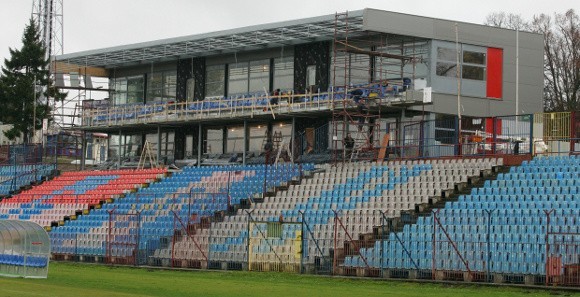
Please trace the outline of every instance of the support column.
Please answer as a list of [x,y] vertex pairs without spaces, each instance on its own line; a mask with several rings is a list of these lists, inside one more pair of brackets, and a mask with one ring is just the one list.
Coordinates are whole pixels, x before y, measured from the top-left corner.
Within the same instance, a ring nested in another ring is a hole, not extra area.
[[402,109],[400,118],[397,124],[397,145],[399,148],[403,145],[402,140],[404,134],[403,133],[403,124],[405,117],[405,109]]
[[184,159],[185,157],[186,143],[186,137],[185,130],[189,130],[189,128],[185,129],[175,129],[174,132],[174,160],[180,159]]
[[244,123],[243,129],[244,133],[243,140],[243,152],[242,159],[243,157],[242,163],[245,167],[246,163],[246,158],[248,147],[248,133],[247,124],[247,120],[244,120],[243,125]]
[[202,126],[201,122],[198,126],[198,135],[197,154],[197,167],[201,167],[202,146]]
[[161,139],[162,141],[161,133],[161,129],[159,125],[157,127],[157,162],[160,163],[161,159]]
[[87,146],[86,131],[84,131],[82,132],[81,151],[81,160],[80,169],[83,170],[85,169],[86,158]]
[[119,135],[118,148],[118,156],[117,169],[120,169],[121,167],[122,147],[121,142],[122,144],[122,133],[120,129],[118,135]]
[[289,150],[290,150],[288,153],[289,156],[292,156],[292,163],[298,157],[295,153],[295,143],[296,123],[296,119],[293,115],[291,125],[291,133],[290,142],[288,146]]

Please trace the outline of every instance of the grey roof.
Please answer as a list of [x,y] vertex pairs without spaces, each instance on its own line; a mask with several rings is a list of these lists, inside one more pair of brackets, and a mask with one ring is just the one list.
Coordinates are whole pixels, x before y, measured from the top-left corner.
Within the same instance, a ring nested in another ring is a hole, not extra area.
[[[122,66],[127,66],[202,56],[207,56],[235,52],[297,44],[332,39],[335,34],[335,26],[340,34],[347,26],[343,23],[335,25],[335,21],[342,22],[341,18],[337,18],[333,14],[323,16],[259,25],[244,27],[240,28],[159,40],[86,51],[61,55],[54,58],[58,61],[79,65],[110,68]],[[349,33],[362,32],[364,10],[348,11],[348,27]]]

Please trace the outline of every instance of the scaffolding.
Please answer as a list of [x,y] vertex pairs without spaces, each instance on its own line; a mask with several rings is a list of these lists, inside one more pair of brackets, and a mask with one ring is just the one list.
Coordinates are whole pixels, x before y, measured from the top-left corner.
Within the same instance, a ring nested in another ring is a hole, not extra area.
[[407,90],[424,88],[427,81],[416,81],[417,62],[421,62],[423,58],[428,56],[428,41],[414,37],[388,34],[376,32],[352,30],[349,20],[348,12],[335,13],[332,66],[332,99],[333,125],[332,130],[333,164],[360,161],[376,161],[381,147],[382,137],[381,128],[381,120],[384,109],[389,107],[394,100],[405,101]]

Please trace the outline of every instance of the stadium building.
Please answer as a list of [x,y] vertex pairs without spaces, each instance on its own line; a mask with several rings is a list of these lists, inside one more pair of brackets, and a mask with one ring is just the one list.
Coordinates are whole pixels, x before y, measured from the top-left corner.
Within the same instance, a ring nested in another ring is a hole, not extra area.
[[[543,44],[542,35],[510,30],[370,9],[345,13],[255,26],[67,54],[56,57],[55,71],[78,80],[79,73],[89,80],[91,75],[108,77],[111,91],[107,100],[84,102],[80,127],[84,131],[110,133],[110,159],[139,155],[147,140],[160,159],[170,163],[179,159],[228,159],[237,152],[241,162],[253,162],[268,141],[278,147],[285,140],[295,159],[308,152],[331,155],[342,149],[346,132],[355,140],[354,150],[379,146],[387,133],[391,148],[418,141],[419,134],[430,141],[422,144],[421,152],[413,151],[405,154],[432,156],[458,154],[455,150],[440,145],[457,145],[460,137],[444,132],[462,124],[467,130],[491,132],[492,127],[483,121],[466,119],[542,112]],[[351,102],[354,97],[353,90],[360,90],[363,98],[361,104]],[[404,122],[425,121],[423,127],[410,127]],[[460,115],[465,119],[458,124],[446,115]],[[374,130],[364,136],[356,130]],[[344,155],[326,158],[345,160]],[[516,81],[517,65],[521,73]]]
[[[576,112],[542,113],[543,47],[542,35],[370,9],[143,43],[57,56],[53,64],[58,85],[88,96],[75,116],[79,120],[72,129],[48,139],[43,147],[0,147],[0,189],[0,247],[0,275],[46,277],[50,259],[126,265],[285,272],[372,277],[573,286],[580,286],[580,178],[580,118]],[[85,170],[60,173],[42,152],[65,151],[86,159],[112,160],[109,170]],[[11,224],[11,220],[32,221],[49,231],[49,239],[32,224]],[[95,77],[108,79],[108,89],[92,84]],[[89,98],[91,93],[103,92],[109,97],[103,101]],[[38,240],[24,240],[25,234],[38,234]],[[79,135],[82,154],[77,152]]]

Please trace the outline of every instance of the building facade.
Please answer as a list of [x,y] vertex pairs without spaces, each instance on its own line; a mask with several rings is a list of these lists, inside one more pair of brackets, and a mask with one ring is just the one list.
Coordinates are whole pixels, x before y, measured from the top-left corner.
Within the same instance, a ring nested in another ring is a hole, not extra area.
[[[371,9],[351,12],[148,42],[62,55],[54,58],[63,73],[69,71],[90,73],[86,69],[97,69],[109,79],[109,99],[84,106],[80,130],[109,133],[109,157],[125,157],[138,156],[146,142],[150,142],[160,158],[169,163],[176,159],[192,158],[201,161],[203,154],[215,155],[240,153],[243,162],[263,151],[264,144],[273,141],[280,147],[286,141],[296,158],[312,150],[319,152],[343,149],[344,135],[362,130],[355,122],[361,119],[377,137],[370,136],[371,141],[378,142],[397,127],[397,131],[389,140],[405,143],[402,123],[409,120],[435,120],[450,115],[481,118],[520,114],[530,114],[542,111],[543,65],[543,37],[538,34]],[[366,116],[358,114],[355,107],[344,102],[353,99],[352,90],[361,89],[365,97],[375,100]],[[422,127],[424,134],[438,135],[442,124],[427,128]],[[440,139],[434,139],[438,143],[446,143]]]

